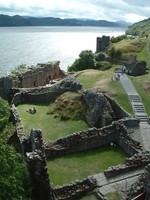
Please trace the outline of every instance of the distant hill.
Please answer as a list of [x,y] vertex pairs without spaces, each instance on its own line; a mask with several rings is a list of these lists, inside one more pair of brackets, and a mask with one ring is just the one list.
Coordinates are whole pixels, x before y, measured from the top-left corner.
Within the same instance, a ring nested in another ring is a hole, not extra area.
[[92,20],[88,19],[84,20],[80,19],[65,19],[49,17],[40,18],[32,17],[23,17],[18,15],[12,16],[4,15],[0,15],[0,27],[17,26],[96,26],[115,27],[128,27],[130,24],[126,22],[122,23],[118,22],[112,22],[104,20]]
[[130,26],[126,32],[126,34],[131,35],[140,36],[138,37],[143,37],[148,34],[150,34],[150,18],[143,20],[134,24]]

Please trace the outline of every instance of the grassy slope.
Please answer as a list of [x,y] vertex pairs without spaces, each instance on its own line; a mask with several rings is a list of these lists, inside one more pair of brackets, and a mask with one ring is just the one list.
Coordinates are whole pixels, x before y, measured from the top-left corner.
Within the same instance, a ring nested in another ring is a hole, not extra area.
[[90,175],[102,172],[110,166],[111,166],[124,163],[126,155],[119,147],[114,148],[106,147],[102,147],[104,148],[100,148],[87,151],[78,153],[74,153],[49,160],[48,162],[48,166],[51,182],[55,183],[54,184],[54,185],[68,183],[69,183],[76,180],[74,179],[81,179],[85,178]]
[[97,90],[104,92],[105,92],[115,99],[124,109],[132,115],[133,115],[133,113],[131,105],[130,105],[128,97],[125,91],[120,82],[112,81],[112,78],[114,74],[113,70],[114,68],[111,69],[106,71],[104,71],[90,70],[86,70],[78,76],[78,80],[83,84],[83,88],[85,89],[94,88]]
[[[75,132],[89,128],[88,124],[81,120],[76,121],[74,120],[61,121],[59,118],[55,118],[54,115],[47,114],[47,113],[49,109],[49,105],[29,104],[22,104],[18,106],[18,109],[25,129],[25,133],[28,135],[29,135],[31,128],[40,129],[42,129],[43,136],[44,140],[48,140],[46,139],[52,140],[56,140],[57,138],[65,136],[74,132]],[[36,114],[31,114],[25,111],[28,110],[30,109],[28,108],[32,108],[36,106],[37,112]]]
[[134,85],[137,91],[140,95],[144,104],[147,114],[150,115],[150,108],[149,104],[150,100],[150,73],[149,75],[150,69],[150,53],[149,55],[148,50],[149,40],[146,40],[146,44],[145,46],[139,54],[138,52],[137,59],[138,60],[145,60],[147,63],[147,71],[148,73],[144,75],[135,77],[134,78],[129,77]]

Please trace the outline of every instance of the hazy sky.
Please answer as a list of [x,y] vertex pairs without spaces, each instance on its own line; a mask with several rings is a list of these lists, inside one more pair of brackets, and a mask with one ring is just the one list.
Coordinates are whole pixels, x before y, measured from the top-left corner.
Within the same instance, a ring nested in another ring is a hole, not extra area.
[[0,14],[17,15],[15,14],[26,16],[47,17],[74,18],[84,18],[102,20],[102,19],[111,21],[124,20],[131,22],[136,22],[144,19],[150,17],[150,0],[0,0]]

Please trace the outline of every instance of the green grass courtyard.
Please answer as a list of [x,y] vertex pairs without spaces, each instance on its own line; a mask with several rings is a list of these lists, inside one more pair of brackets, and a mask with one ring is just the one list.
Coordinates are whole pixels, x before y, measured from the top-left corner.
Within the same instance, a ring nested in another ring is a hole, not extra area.
[[103,148],[98,148],[90,150],[84,152],[74,153],[62,156],[48,160],[48,168],[51,182],[55,185],[60,185],[72,182],[76,180],[77,179],[82,179],[87,178],[87,176],[95,174],[102,172],[108,168],[108,167],[120,164],[123,164],[127,155],[120,147],[110,148],[112,147],[101,147]]

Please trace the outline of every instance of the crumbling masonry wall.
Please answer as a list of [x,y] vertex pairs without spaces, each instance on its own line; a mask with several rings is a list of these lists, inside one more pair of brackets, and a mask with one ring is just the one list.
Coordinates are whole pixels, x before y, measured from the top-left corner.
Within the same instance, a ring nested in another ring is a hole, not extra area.
[[85,131],[81,131],[68,136],[63,138],[61,138],[53,142],[52,141],[48,141],[44,144],[45,146],[45,153],[47,158],[50,158],[66,154],[75,152],[79,152],[91,149],[108,145],[112,142],[121,146],[121,148],[131,156],[132,156],[136,153],[141,150],[141,146],[131,139],[126,130],[126,129],[122,123],[121,125],[121,121],[119,122],[115,122],[109,126],[102,128],[99,129],[95,128],[91,128]]
[[0,96],[5,99],[9,101],[10,101],[11,97],[11,89],[14,88],[29,88],[41,86],[44,86],[48,80],[49,78],[50,80],[55,78],[65,77],[65,75],[63,71],[59,68],[59,61],[55,61],[57,62],[51,62],[39,64],[36,66],[31,67],[19,72],[14,73],[16,74],[11,74],[7,76],[0,78]]

